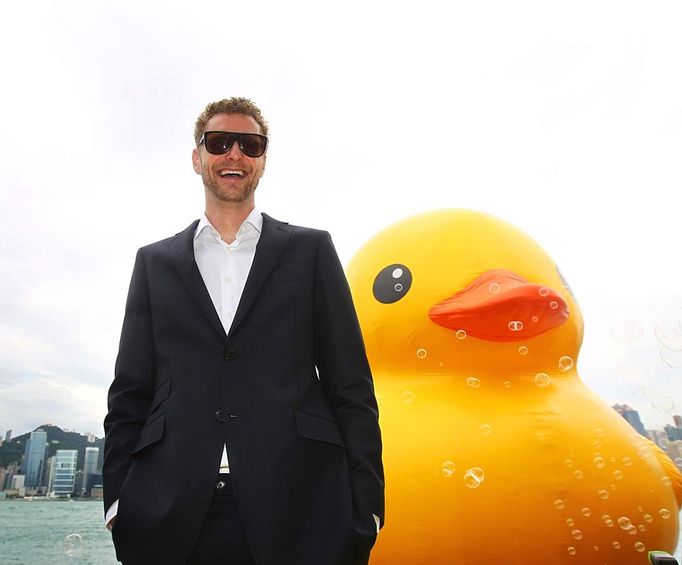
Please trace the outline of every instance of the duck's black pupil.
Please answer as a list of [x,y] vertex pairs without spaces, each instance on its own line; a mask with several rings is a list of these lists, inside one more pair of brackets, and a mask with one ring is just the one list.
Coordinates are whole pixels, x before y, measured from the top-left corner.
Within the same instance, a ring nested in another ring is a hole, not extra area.
[[373,292],[375,299],[382,303],[387,304],[396,302],[406,295],[411,286],[412,280],[412,276],[410,271],[405,265],[399,264],[392,264],[382,269],[375,278],[373,286]]

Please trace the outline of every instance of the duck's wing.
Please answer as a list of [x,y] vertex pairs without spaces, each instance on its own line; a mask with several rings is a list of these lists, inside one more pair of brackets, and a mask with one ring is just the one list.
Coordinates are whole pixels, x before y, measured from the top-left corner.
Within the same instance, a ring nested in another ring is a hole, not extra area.
[[682,507],[682,474],[676,465],[664,451],[659,446],[652,442],[649,442],[652,450],[655,456],[661,465],[666,475],[671,481],[671,485],[677,502],[678,508]]

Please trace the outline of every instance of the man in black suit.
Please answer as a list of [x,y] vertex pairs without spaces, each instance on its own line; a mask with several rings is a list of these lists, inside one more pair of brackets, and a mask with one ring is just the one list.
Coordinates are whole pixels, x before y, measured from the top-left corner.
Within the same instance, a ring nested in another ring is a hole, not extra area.
[[112,531],[118,559],[129,565],[177,564],[350,565],[366,563],[383,517],[383,475],[377,407],[361,334],[346,279],[328,233],[282,223],[256,211],[254,194],[266,163],[267,125],[258,108],[245,98],[232,98],[210,104],[196,122],[193,170],[202,177],[206,198],[206,215],[175,236],[139,249],[130,286],[105,428],[104,491],[107,525]]

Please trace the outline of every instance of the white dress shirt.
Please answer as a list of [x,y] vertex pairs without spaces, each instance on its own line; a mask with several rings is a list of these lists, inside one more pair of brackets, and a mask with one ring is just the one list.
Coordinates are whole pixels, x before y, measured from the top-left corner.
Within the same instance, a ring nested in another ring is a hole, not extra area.
[[[193,245],[195,260],[203,280],[226,334],[228,334],[248,277],[262,229],[263,217],[255,207],[241,225],[232,243],[226,243],[204,214],[196,228]],[[226,446],[224,446],[219,472],[225,473],[230,472]]]
[[[229,244],[222,240],[219,233],[204,214],[200,220],[195,231],[193,243],[195,261],[226,334],[228,334],[248,277],[262,229],[263,221],[261,214],[255,207],[240,226],[233,242]],[[108,524],[117,514],[119,500],[117,498],[108,509],[105,516],[105,523]],[[224,444],[219,473],[229,473],[229,464],[226,446]]]

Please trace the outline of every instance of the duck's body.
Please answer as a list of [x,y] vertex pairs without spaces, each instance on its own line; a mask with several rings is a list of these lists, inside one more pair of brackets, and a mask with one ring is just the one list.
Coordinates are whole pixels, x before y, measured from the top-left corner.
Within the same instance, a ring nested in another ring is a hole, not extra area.
[[387,519],[373,554],[373,564],[552,564],[556,563],[613,564],[646,563],[647,550],[674,550],[678,536],[676,488],[681,478],[672,466],[665,470],[655,450],[612,409],[583,385],[575,368],[582,335],[582,321],[578,307],[551,259],[526,234],[490,216],[464,210],[447,210],[413,217],[389,228],[370,241],[350,263],[349,275],[379,398],[387,492]]

